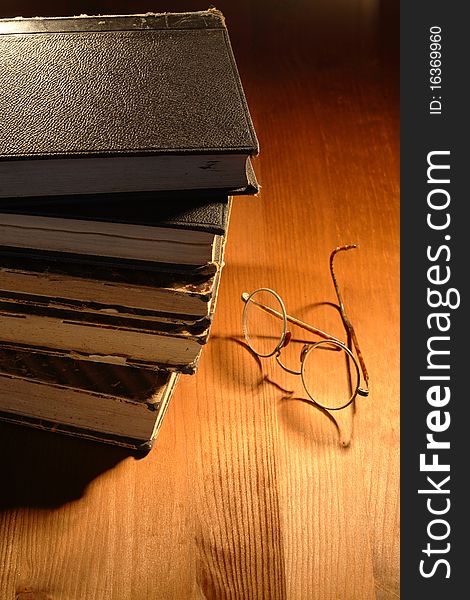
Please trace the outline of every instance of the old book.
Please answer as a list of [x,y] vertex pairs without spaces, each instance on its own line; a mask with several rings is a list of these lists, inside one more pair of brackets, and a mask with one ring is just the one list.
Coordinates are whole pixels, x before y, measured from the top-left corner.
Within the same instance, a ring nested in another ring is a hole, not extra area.
[[[215,280],[207,314],[201,318],[188,317],[142,309],[117,308],[103,305],[93,306],[81,306],[69,301],[55,302],[46,297],[23,300],[14,295],[2,295],[0,303],[0,345],[9,346],[39,347],[63,356],[81,356],[84,360],[141,366],[158,365],[186,373],[192,373],[196,370],[204,344],[208,341],[220,285],[220,270]],[[220,236],[224,240],[221,247],[225,244],[225,236]]]
[[205,231],[221,235],[226,232],[231,202],[231,197],[224,192],[211,190],[203,193],[174,191],[158,192],[140,192],[90,195],[51,196],[27,198],[9,198],[0,200],[0,212],[10,214],[36,216],[104,223],[108,222],[128,225],[131,230],[134,225],[152,226],[157,229],[174,229],[192,231]]
[[164,274],[170,277],[177,275],[185,277],[188,282],[201,281],[204,277],[215,274],[219,266],[220,249],[225,237],[216,235],[214,239],[212,254],[212,261],[201,265],[183,264],[175,262],[174,257],[170,257],[173,262],[164,262],[149,260],[140,260],[89,254],[69,253],[71,252],[41,250],[4,245],[0,245],[0,259],[9,261],[13,264],[22,264],[21,269],[39,271],[44,267],[52,272],[82,273],[89,273],[95,279],[128,282],[133,281],[141,283],[148,279],[154,281],[161,280]]
[[160,370],[140,369],[110,364],[101,364],[44,354],[38,351],[26,352],[19,349],[0,348],[0,420],[15,423],[89,439],[93,439],[147,452],[155,440],[176,384],[179,374]]
[[9,314],[17,318],[27,319],[29,323],[33,324],[46,317],[64,323],[73,323],[105,328],[155,331],[161,333],[177,333],[184,332],[190,335],[204,333],[210,325],[212,314],[212,305],[216,298],[216,286],[214,286],[214,294],[209,305],[209,313],[203,316],[183,315],[133,307],[111,306],[107,304],[99,304],[81,303],[73,300],[55,299],[44,297],[27,297],[13,294],[9,297],[0,296],[0,316]]
[[[95,269],[86,268],[73,269],[73,265],[53,263],[40,263],[31,265],[31,261],[19,262],[0,256],[0,301],[18,302],[25,304],[40,305],[69,310],[74,309],[121,315],[155,315],[155,317],[173,315],[177,318],[184,319],[190,316],[197,319],[208,318],[222,268],[222,263],[214,274],[189,280],[180,274],[176,274],[135,271],[107,270],[101,278]],[[39,270],[32,270],[31,266],[36,266]]]
[[0,207],[0,239],[3,246],[29,250],[113,258],[132,261],[141,261],[194,266],[203,266],[216,260],[217,235],[223,235],[227,232],[232,198],[223,196],[202,202],[180,197],[173,202],[159,203],[157,207],[148,199],[135,194],[113,200],[107,195],[105,202],[96,202],[96,196],[67,203],[55,204],[42,203],[22,205],[16,209]]
[[[183,217],[182,213],[187,210],[192,210],[198,207],[202,208],[207,204],[216,204],[220,202],[226,202],[227,196],[255,194],[260,190],[251,162],[247,161],[247,170],[248,186],[229,190],[223,189],[205,189],[150,191],[130,191],[94,194],[69,194],[40,196],[0,197],[0,210],[13,212],[30,211],[30,214],[40,214],[40,210],[56,211],[61,216],[69,210],[73,212],[77,206],[84,208],[87,204],[91,205],[88,210],[93,211],[93,205],[103,206],[103,210],[109,210],[104,208],[109,203],[116,203],[122,205],[136,202],[140,205],[147,203],[164,221],[165,219],[170,223],[175,217],[178,221]],[[206,212],[200,211],[197,215],[204,225],[208,216],[211,224],[214,218],[213,208]],[[70,210],[65,206],[71,205]],[[100,207],[96,211],[100,213]]]
[[21,197],[186,189],[254,190],[249,181],[250,157],[258,153],[258,144],[222,14],[214,9],[199,12],[112,16],[87,16],[56,18],[8,19],[0,20],[0,87],[3,91],[0,107],[6,125],[0,131],[0,197]]
[[179,322],[127,319],[119,322],[114,316],[94,315],[100,318],[92,320],[90,313],[74,312],[66,312],[59,316],[58,311],[43,311],[39,314],[31,314],[25,307],[18,305],[16,310],[10,308],[6,311],[4,303],[0,311],[0,344],[28,347],[39,347],[45,350],[55,350],[64,356],[79,356],[87,360],[141,366],[158,365],[188,373],[195,371],[203,346],[207,342],[210,331],[210,323],[205,327],[199,327],[197,323],[188,324]]
[[41,259],[24,253],[14,254],[19,249],[4,247],[5,252],[0,252],[0,299],[2,303],[13,303],[72,311],[77,310],[90,313],[148,318],[157,320],[166,316],[182,320],[210,318],[224,261],[224,254],[231,204],[231,198],[203,207],[183,207],[167,212],[165,224],[179,225],[183,234],[187,231],[186,227],[212,228],[225,234],[215,236],[212,261],[190,271],[180,271],[185,265],[172,265],[168,263],[152,263],[154,270],[135,268],[135,263],[131,261],[127,268],[109,263],[88,265],[80,260],[70,260],[70,255],[64,258],[62,253],[56,253],[55,260],[48,258]]

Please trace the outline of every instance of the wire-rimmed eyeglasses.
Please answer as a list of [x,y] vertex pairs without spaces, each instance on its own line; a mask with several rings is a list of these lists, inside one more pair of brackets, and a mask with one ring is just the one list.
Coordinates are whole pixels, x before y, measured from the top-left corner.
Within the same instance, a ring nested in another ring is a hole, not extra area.
[[[252,351],[260,358],[275,357],[280,367],[290,373],[300,376],[306,393],[315,404],[327,410],[340,410],[350,405],[358,395],[365,397],[369,395],[369,377],[362,354],[360,350],[355,331],[346,313],[334,270],[334,258],[338,252],[356,248],[357,244],[337,247],[330,255],[330,271],[338,300],[338,306],[347,334],[348,342],[346,343],[331,335],[288,314],[282,299],[275,291],[269,288],[260,288],[249,294],[245,292],[241,295],[244,303],[243,316],[243,329],[245,340]],[[300,354],[300,371],[286,366],[281,359],[281,352],[289,343],[292,337],[287,324],[291,323],[322,338],[315,342],[304,344]],[[330,358],[325,361],[326,355],[339,355],[350,365],[348,393],[333,398],[331,388],[336,386],[326,385],[329,389],[324,397],[319,396],[319,379],[335,381],[338,374],[337,359],[332,367]],[[356,354],[351,350],[351,341]],[[330,350],[318,354],[320,350]]]

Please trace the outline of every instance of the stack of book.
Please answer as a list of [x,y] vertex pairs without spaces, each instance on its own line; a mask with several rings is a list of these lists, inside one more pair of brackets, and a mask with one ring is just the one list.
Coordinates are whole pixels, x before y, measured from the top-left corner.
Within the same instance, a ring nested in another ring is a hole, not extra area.
[[199,12],[138,15],[0,20],[0,100],[4,126],[0,132],[0,419],[136,448],[148,449],[157,432],[180,373],[193,374],[210,333],[219,288],[233,196],[257,193],[258,187],[249,157],[258,153],[258,144],[233,56],[223,16],[213,9]]

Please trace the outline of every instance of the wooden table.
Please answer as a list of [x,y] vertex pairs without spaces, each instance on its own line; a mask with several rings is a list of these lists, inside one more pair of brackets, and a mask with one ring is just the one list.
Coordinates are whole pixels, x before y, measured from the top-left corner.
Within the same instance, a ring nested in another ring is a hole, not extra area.
[[[395,2],[238,1],[216,3],[224,11],[262,152],[253,163],[262,187],[259,196],[235,199],[221,287],[211,341],[206,345],[198,374],[181,379],[152,453],[138,461],[119,449],[8,425],[1,425],[0,598],[74,600],[313,599],[347,600],[399,597],[399,131],[397,50],[398,37]],[[370,372],[371,396],[336,415],[336,423],[306,402],[298,378],[283,372],[271,358],[260,367],[241,344],[241,292],[265,285],[279,291],[292,314],[345,337],[338,314],[328,304],[336,301],[328,270],[328,254],[338,244],[357,242],[360,248],[338,258],[338,278]],[[143,12],[174,9],[173,3],[97,2],[43,3],[42,14]],[[3,15],[36,15],[40,5],[22,2],[5,3]],[[179,9],[204,9],[198,2],[185,2]]]

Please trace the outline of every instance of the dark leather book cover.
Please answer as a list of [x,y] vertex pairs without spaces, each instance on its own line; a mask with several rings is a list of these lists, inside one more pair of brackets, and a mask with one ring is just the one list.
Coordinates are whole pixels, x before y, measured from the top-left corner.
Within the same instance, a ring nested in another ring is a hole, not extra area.
[[[29,159],[74,158],[171,155],[256,155],[258,144],[231,47],[223,15],[215,9],[191,13],[174,13],[116,16],[89,16],[0,20],[0,110],[5,127],[0,129],[0,163]],[[243,184],[250,184],[248,172]]]
[[168,228],[203,231],[223,236],[227,231],[230,199],[225,195],[196,198],[176,192],[167,194],[151,193],[105,194],[86,196],[58,196],[53,202],[49,196],[45,202],[43,198],[34,198],[27,202],[22,198],[8,203],[0,203],[0,213],[96,221],[130,224]]

